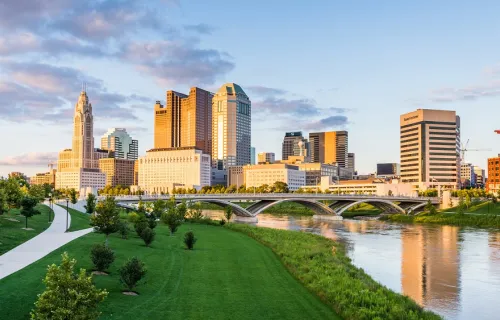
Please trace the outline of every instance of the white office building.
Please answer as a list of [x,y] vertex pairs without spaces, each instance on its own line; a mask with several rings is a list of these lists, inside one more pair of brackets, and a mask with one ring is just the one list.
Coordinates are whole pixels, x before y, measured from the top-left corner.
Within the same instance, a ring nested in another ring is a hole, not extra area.
[[255,187],[259,187],[266,184],[270,186],[279,181],[286,183],[290,191],[295,191],[306,184],[306,175],[305,171],[301,171],[298,166],[285,164],[265,164],[261,165],[248,165],[243,167],[245,178],[245,183],[247,188]]

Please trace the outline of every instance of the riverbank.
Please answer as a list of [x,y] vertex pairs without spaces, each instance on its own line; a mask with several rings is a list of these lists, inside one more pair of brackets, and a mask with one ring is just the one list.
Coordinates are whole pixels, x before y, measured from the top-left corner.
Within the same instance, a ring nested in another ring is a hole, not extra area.
[[[109,246],[115,253],[116,260],[109,269],[109,276],[93,276],[96,286],[108,290],[109,294],[100,307],[103,319],[261,319],[341,319],[338,315],[292,276],[271,249],[242,233],[218,226],[184,223],[174,236],[170,236],[167,227],[161,224],[156,227],[156,239],[148,248],[134,232],[129,234],[129,239],[125,240],[116,235],[110,235]],[[39,292],[44,290],[42,282],[49,264],[60,264],[60,254],[65,251],[78,261],[76,269],[83,268],[93,270],[89,255],[92,245],[104,242],[104,235],[91,233],[70,243],[14,274],[0,281],[0,295],[2,299],[0,314],[7,319],[27,319]],[[119,281],[118,269],[132,256],[136,256],[145,263],[148,270],[145,278],[136,289],[140,296],[126,296],[121,293],[123,287]],[[185,250],[182,242],[184,233],[191,229],[198,239],[193,251]]]
[[0,255],[1,255],[27,241],[44,231],[50,226],[48,219],[49,211],[53,218],[52,210],[47,206],[39,203],[35,208],[40,211],[41,214],[32,216],[33,217],[28,218],[28,228],[33,230],[27,230],[23,229],[25,226],[25,217],[21,215],[19,209],[12,209],[8,212],[0,216]]
[[396,293],[374,280],[361,269],[354,266],[346,255],[344,246],[337,242],[317,235],[294,231],[271,229],[239,224],[228,224],[227,228],[246,234],[272,249],[292,274],[307,288],[321,298],[321,300],[330,306],[342,317],[346,319],[441,319],[438,315],[425,310],[408,297]]
[[380,220],[387,221],[405,223],[422,223],[446,225],[459,226],[465,226],[487,228],[500,228],[500,215],[476,214],[462,214],[462,215],[455,213],[439,213],[434,215],[429,215],[421,214],[413,216],[400,214],[388,215],[381,217]]

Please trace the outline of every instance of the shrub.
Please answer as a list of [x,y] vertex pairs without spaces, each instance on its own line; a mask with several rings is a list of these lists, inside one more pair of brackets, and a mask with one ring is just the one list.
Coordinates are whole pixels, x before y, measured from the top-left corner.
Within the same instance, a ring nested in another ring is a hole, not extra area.
[[220,226],[224,226],[226,222],[224,219],[221,219],[219,222]]
[[144,242],[147,247],[154,241],[155,235],[155,231],[148,227],[146,227],[141,233],[141,235],[140,235]]
[[151,213],[150,214],[147,219],[148,221],[148,225],[150,229],[154,229],[157,225],[156,218],[155,214]]
[[129,213],[127,218],[130,223],[134,224],[138,221],[140,216],[135,212],[131,212]]
[[144,215],[139,215],[139,219],[135,222],[134,227],[135,230],[138,236],[140,237],[144,229],[149,227],[148,221],[147,220]]
[[119,271],[120,275],[120,280],[127,288],[130,291],[134,289],[139,281],[146,275],[147,271],[144,265],[145,264],[135,257],[134,257],[128,261],[121,267]]
[[189,231],[185,233],[184,238],[184,242],[187,248],[187,249],[192,250],[197,240],[195,237],[193,232],[191,231]]
[[98,289],[93,285],[91,276],[86,276],[86,269],[81,269],[77,275],[73,270],[76,264],[76,259],[70,259],[66,252],[62,254],[62,262],[60,266],[53,264],[48,267],[47,274],[43,281],[46,286],[46,290],[38,296],[38,300],[35,304],[35,308],[31,313],[31,319],[97,319],[100,314],[97,309],[99,303],[103,301],[108,295],[108,291]]
[[176,232],[178,228],[182,223],[183,220],[181,216],[178,212],[176,208],[177,207],[173,207],[168,210],[168,211],[163,213],[161,217],[162,222],[166,224],[170,230],[170,234],[172,235]]
[[128,238],[128,234],[130,230],[128,223],[122,220],[119,226],[119,230],[118,231],[122,239],[126,239]]
[[103,272],[108,269],[115,259],[113,251],[108,247],[102,244],[97,244],[92,247],[91,252],[91,259],[94,265],[96,270]]
[[228,223],[229,223],[231,218],[233,214],[232,207],[228,206],[224,208],[224,215]]

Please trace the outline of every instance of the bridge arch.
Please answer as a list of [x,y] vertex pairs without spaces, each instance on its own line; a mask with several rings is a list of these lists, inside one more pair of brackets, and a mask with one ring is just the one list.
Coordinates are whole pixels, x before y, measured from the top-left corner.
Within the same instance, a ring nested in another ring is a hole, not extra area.
[[363,203],[367,203],[373,206],[386,212],[389,212],[394,211],[400,213],[405,213],[405,210],[398,205],[393,202],[388,200],[378,199],[365,199],[353,202],[352,202],[342,207],[336,211],[336,215],[341,215],[347,210],[351,208],[356,205]]
[[[256,215],[254,215],[245,209],[232,202],[218,199],[208,199],[198,198],[194,198],[189,200],[189,202],[197,203],[195,202],[206,203],[215,204],[220,206],[224,208],[228,207],[228,206],[233,208],[233,211],[236,215],[244,217],[252,217]],[[177,203],[181,203],[183,201],[181,200],[177,200]]]
[[333,215],[335,214],[334,210],[333,210],[326,205],[320,202],[313,200],[303,199],[299,199],[289,198],[291,199],[271,200],[263,200],[253,204],[247,208],[247,211],[251,213],[254,217],[255,216],[267,209],[271,207],[280,203],[287,202],[292,202],[300,204],[311,210],[317,214],[323,214],[321,215],[329,214]]

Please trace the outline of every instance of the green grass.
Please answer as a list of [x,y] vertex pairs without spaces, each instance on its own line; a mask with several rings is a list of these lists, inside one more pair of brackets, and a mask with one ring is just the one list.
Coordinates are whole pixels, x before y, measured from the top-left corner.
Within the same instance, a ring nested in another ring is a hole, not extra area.
[[[494,204],[490,201],[483,201],[479,203],[474,205],[464,211],[468,213],[483,214],[500,215],[500,203],[498,203],[498,202]],[[440,211],[443,212],[453,212],[453,213],[457,211],[457,207],[453,207]]]
[[[51,225],[48,222],[48,213],[53,211],[47,206],[39,203],[36,207],[41,213],[40,215],[36,215],[28,218],[28,228],[32,228],[35,230],[22,230],[25,226],[25,217],[20,214],[20,209],[12,209],[7,213],[0,216],[0,255],[4,254],[4,253],[29,240],[45,230]],[[15,219],[21,222],[10,221],[6,219]],[[51,218],[53,217],[51,212]]]
[[[220,227],[204,225],[184,224],[174,236],[170,237],[167,228],[161,225],[156,228],[157,237],[150,248],[146,248],[141,240],[134,233],[129,240],[123,240],[112,234],[109,245],[115,252],[116,260],[111,267],[109,276],[94,276],[96,286],[109,290],[109,296],[101,305],[102,319],[339,319],[333,310],[305,288],[288,272],[272,250],[243,234]],[[78,266],[88,270],[92,268],[89,256],[91,245],[104,241],[104,235],[91,233],[68,244],[20,271],[0,281],[0,315],[6,319],[27,319],[36,297],[44,288],[41,281],[45,274],[47,264],[60,263],[60,254],[65,251],[78,260]],[[147,264],[148,271],[145,281],[136,289],[141,295],[134,297],[121,294],[123,287],[119,282],[118,269],[131,256],[136,256]],[[185,250],[182,243],[183,234],[192,228],[198,240],[193,251]]]
[[[69,229],[68,230],[69,232],[76,231],[84,229],[91,228],[90,221],[90,215],[79,211],[75,209],[69,208],[69,212],[71,217],[71,224]],[[66,206],[60,205],[59,206],[65,210],[66,210]]]
[[352,265],[350,259],[346,256],[344,246],[327,238],[312,234],[294,231],[261,228],[240,224],[228,224],[227,228],[239,231],[252,237],[269,247],[278,255],[291,273],[307,288],[318,295],[323,301],[334,309],[345,319],[440,319],[439,316],[424,310],[408,297],[396,293],[375,281],[362,270]]
[[467,214],[461,215],[454,213],[439,213],[435,215],[414,215],[416,216],[397,214],[387,216],[383,219],[395,222],[412,223],[425,223],[447,225],[476,227],[487,228],[491,227],[496,228],[500,228],[500,215],[476,214]]

